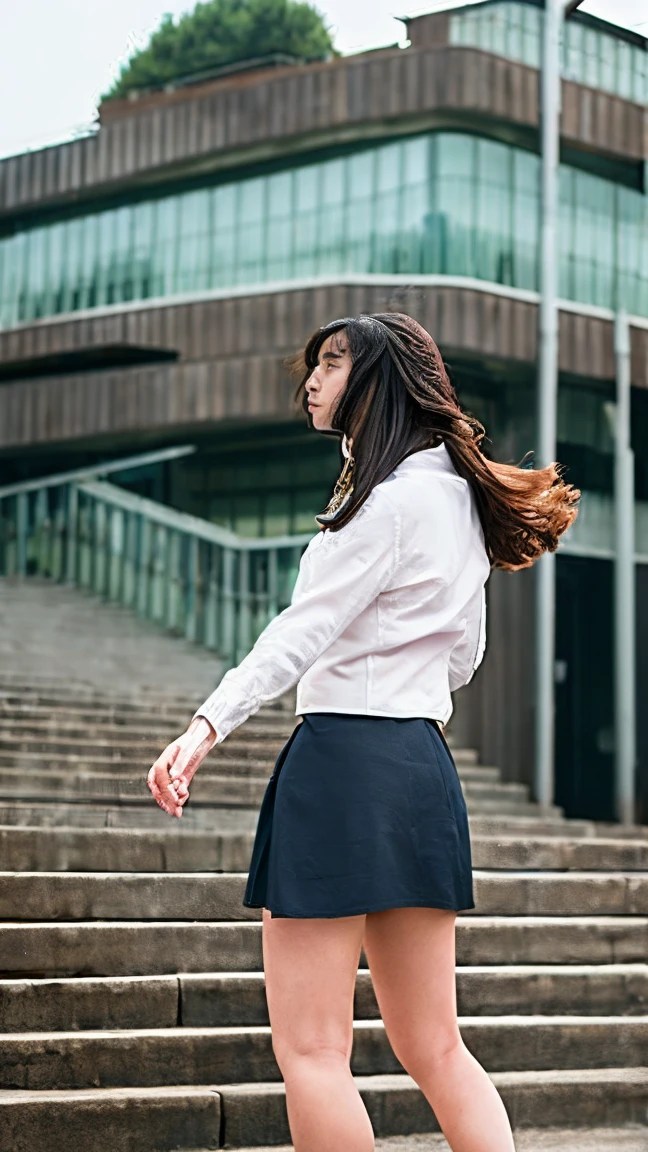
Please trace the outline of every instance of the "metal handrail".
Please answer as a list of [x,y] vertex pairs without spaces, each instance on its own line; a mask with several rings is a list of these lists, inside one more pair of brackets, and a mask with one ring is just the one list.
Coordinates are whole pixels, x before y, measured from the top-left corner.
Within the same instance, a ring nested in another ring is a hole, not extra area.
[[193,534],[205,541],[227,547],[253,551],[274,548],[291,547],[302,544],[307,545],[315,533],[279,536],[275,537],[243,537],[222,527],[188,513],[182,512],[103,481],[89,481],[78,485],[79,490],[126,510],[147,515],[153,522],[166,527]]
[[111,460],[102,463],[27,481],[19,482],[0,487],[0,498],[24,492],[36,491],[43,487],[53,487],[66,484],[73,481],[108,475],[117,472],[183,457],[196,451],[196,445],[187,445],[153,451],[117,460]]
[[219,652],[224,669],[242,660],[268,622],[290,603],[301,555],[315,533],[269,537],[241,537],[227,529],[93,477],[183,455],[195,450],[190,446],[146,454],[0,489],[0,575],[22,578],[40,576],[88,591],[107,601],[119,603],[170,632]]

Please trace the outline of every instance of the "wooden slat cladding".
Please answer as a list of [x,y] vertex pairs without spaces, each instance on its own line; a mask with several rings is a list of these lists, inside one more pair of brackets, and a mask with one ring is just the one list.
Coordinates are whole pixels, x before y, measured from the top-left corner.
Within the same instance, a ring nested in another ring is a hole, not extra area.
[[176,351],[182,360],[214,359],[260,352],[288,354],[319,324],[338,316],[384,309],[406,311],[419,316],[440,343],[478,355],[488,355],[533,362],[536,352],[536,305],[475,290],[451,287],[346,285],[344,283],[283,291],[113,312],[38,324],[0,332],[0,364],[86,348],[125,344]]
[[249,355],[216,360],[152,365],[116,371],[80,373],[76,375],[22,381],[0,387],[0,450],[38,444],[42,445],[110,434],[171,429],[178,432],[206,421],[285,418],[300,413],[292,400],[295,384],[289,379],[281,358],[261,355]]
[[641,105],[632,103],[618,96],[569,81],[562,81],[562,134],[565,139],[575,144],[597,151],[619,155],[631,160],[642,161],[648,156],[648,112]]
[[450,35],[450,16],[448,12],[429,13],[421,16],[406,19],[407,33],[413,48],[432,47],[448,44]]
[[[538,127],[538,72],[530,67],[471,47],[426,44],[422,47],[367,53],[323,63],[249,74],[157,97],[154,103],[129,105],[128,113],[105,122],[97,135],[33,153],[28,153],[0,161],[0,215],[38,207],[46,202],[86,199],[145,180],[164,180],[195,168],[224,168],[274,155],[283,147],[295,151],[331,144],[342,130],[346,139],[391,128],[396,132],[434,124],[433,114],[438,114],[440,124],[465,124],[468,114],[479,113],[481,124],[507,122],[528,128]],[[563,85],[563,135],[570,143],[634,161],[648,156],[648,110],[610,94],[565,81]]]
[[[102,435],[109,432],[150,430],[177,425],[188,426],[204,420],[285,418],[295,411],[292,398],[295,387],[284,364],[317,326],[338,317],[362,312],[403,311],[417,317],[434,336],[444,356],[469,356],[533,364],[536,358],[536,305],[482,292],[450,287],[387,287],[338,284],[298,290],[145,309],[31,327],[0,334],[0,364],[61,352],[119,344],[176,350],[178,362],[21,380],[0,385],[0,448]],[[560,368],[584,378],[614,379],[613,335],[611,322],[566,312],[560,316]],[[632,330],[632,379],[635,386],[648,388],[648,331]]]

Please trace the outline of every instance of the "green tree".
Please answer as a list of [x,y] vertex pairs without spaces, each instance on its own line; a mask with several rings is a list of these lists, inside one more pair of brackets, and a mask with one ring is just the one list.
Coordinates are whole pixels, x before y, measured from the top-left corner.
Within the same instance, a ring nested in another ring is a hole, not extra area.
[[310,4],[296,0],[208,0],[197,4],[193,11],[182,15],[176,23],[172,15],[167,13],[145,48],[137,51],[122,67],[120,75],[104,98],[123,97],[133,90],[157,87],[183,77],[215,69],[221,66],[279,53],[305,60],[326,58],[336,53],[322,14]]

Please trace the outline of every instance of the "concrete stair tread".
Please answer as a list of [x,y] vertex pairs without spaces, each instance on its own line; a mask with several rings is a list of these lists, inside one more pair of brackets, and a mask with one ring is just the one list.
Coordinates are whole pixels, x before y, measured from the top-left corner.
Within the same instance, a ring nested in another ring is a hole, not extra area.
[[[134,919],[250,919],[252,910],[243,908],[241,903],[247,879],[247,872],[136,872],[132,871],[8,872],[0,872],[0,919],[14,919],[20,909],[22,919],[43,919],[44,910],[53,919],[124,919],[126,907]],[[532,917],[556,917],[578,907],[591,916],[627,917],[648,915],[648,872],[506,871],[474,869],[476,910],[466,910],[468,921],[480,916],[502,917],[510,924],[513,916]]]
[[[63,1031],[9,1032],[0,1036],[0,1083],[6,1089],[45,1089],[124,1086],[151,1086],[178,1083],[275,1083],[284,1088],[273,1050],[270,1024],[243,1025],[102,1029]],[[469,1049],[489,1073],[525,1073],[618,1068],[639,1067],[648,1049],[648,1017],[515,1016],[477,1017],[459,1019],[460,1030]],[[352,1072],[359,1076],[402,1075],[404,1070],[395,1057],[381,1018],[353,1020]]]
[[[8,919],[3,925],[2,976],[13,979],[139,975],[148,976],[175,975],[180,972],[226,971],[236,973],[262,970],[261,925],[260,910],[249,910],[246,919],[199,921],[163,919],[142,921],[137,919],[91,920],[76,919],[17,921]],[[583,964],[644,963],[648,954],[648,917],[540,917],[534,916],[504,917],[471,915],[457,918],[457,961],[459,965],[547,964],[579,965]]]
[[[648,1040],[648,1015],[627,1017],[623,1015],[584,1016],[579,1014],[561,1015],[518,1014],[491,1016],[459,1016],[459,1023],[462,1028],[472,1027],[484,1030],[495,1028],[499,1030],[524,1027],[530,1035],[535,1030],[546,1027],[555,1030],[573,1027],[591,1031],[630,1028],[644,1032]],[[249,1035],[271,1035],[270,1025],[258,1025],[236,1024],[227,1026],[190,1026],[186,1025],[152,1028],[115,1028],[60,1030],[48,1030],[45,1036],[53,1042],[67,1040],[88,1040],[118,1039],[126,1042],[131,1039],[144,1038],[168,1038],[182,1040],[194,1037]],[[0,1033],[0,1042],[14,1042],[34,1040],[43,1041],[44,1032],[40,1030]],[[378,1029],[384,1032],[384,1025],[382,1019],[353,1019],[354,1032]]]
[[[96,804],[102,801],[150,805],[152,801],[146,785],[146,773],[150,764],[145,759],[140,774],[83,772],[61,774],[27,773],[20,769],[0,769],[0,807],[14,800],[37,803],[47,798],[60,803],[87,803]],[[267,777],[260,778],[230,775],[217,777],[203,777],[194,783],[190,802],[194,812],[199,809],[226,806],[250,808],[258,811],[267,783]],[[469,816],[476,815],[500,817],[513,816],[536,816],[537,810],[533,803],[504,794],[494,793],[489,796],[472,792],[469,786],[464,791]],[[552,817],[559,819],[559,811],[555,810]]]
[[[0,800],[0,818],[6,827],[55,827],[64,825],[77,828],[120,827],[122,820],[124,829],[149,831],[169,827],[170,821],[163,821],[163,814],[149,802],[146,809],[137,801],[125,800],[118,803],[107,803],[105,798],[99,803],[75,795],[70,802],[57,797],[24,800],[13,796]],[[570,839],[593,844],[596,840],[596,829],[586,821],[567,821],[561,816],[522,816],[509,814],[496,816],[468,812],[472,835],[495,837],[504,835],[521,843],[531,835],[540,835],[549,839],[564,838],[567,831]],[[183,813],[182,828],[205,832],[214,828],[214,816],[219,810],[218,805],[187,807]],[[248,821],[251,828],[255,826],[257,814],[251,809],[246,811],[220,807],[220,812],[228,812],[230,818]],[[633,837],[615,836],[618,840],[636,838],[646,841],[645,829],[638,828]]]
[[[94,1152],[107,1152],[115,1147],[115,1116],[122,1116],[121,1136],[129,1135],[129,1148],[143,1151],[154,1146],[154,1133],[165,1122],[164,1131],[168,1138],[167,1117],[185,1108],[174,1147],[194,1152],[201,1147],[259,1148],[267,1144],[262,1132],[270,1127],[275,1148],[288,1138],[283,1082],[259,1082],[253,1083],[182,1085],[162,1088],[90,1088],[75,1090],[0,1090],[0,1121],[10,1139],[13,1132],[43,1134],[38,1143],[43,1152],[55,1152],[64,1136],[66,1147],[72,1134],[82,1148],[92,1146]],[[635,1124],[634,1131],[643,1135],[648,1094],[648,1068],[635,1068],[492,1074],[491,1079],[501,1093],[517,1130],[555,1123],[567,1104],[572,1131],[579,1126]],[[393,1136],[406,1119],[409,1128],[421,1133],[438,1131],[431,1109],[409,1075],[394,1074],[354,1077],[378,1137]],[[206,1128],[203,1140],[195,1138]]]
[[[630,1087],[648,1088],[648,1065],[622,1068],[568,1069],[521,1071],[510,1071],[488,1074],[495,1084],[559,1083],[569,1086],[581,1084],[597,1086],[616,1083]],[[160,1087],[117,1087],[104,1088],[64,1089],[0,1089],[0,1105],[28,1100],[48,1102],[59,1099],[75,1099],[82,1094],[85,1098],[98,1097],[118,1098],[136,1095],[152,1096],[161,1094]],[[248,1090],[257,1093],[265,1091],[283,1096],[284,1086],[281,1080],[273,1081],[228,1083],[188,1084],[171,1084],[164,1087],[163,1092],[174,1094],[212,1092],[223,1089],[240,1093]],[[418,1087],[407,1073],[388,1073],[371,1076],[353,1076],[359,1088],[380,1088],[385,1090],[406,1087],[418,1091]]]
[[[232,1026],[268,1023],[264,972],[260,969],[245,971],[180,972],[163,975],[84,976],[67,978],[10,978],[0,980],[0,1032],[13,1034],[75,1032],[99,1030]],[[577,1016],[640,1018],[648,1013],[648,963],[619,964],[457,966],[456,975],[460,1017],[563,1017],[577,1007]],[[354,1019],[373,1020],[380,1016],[369,969],[359,965],[355,982]]]
[[[61,719],[74,724],[91,722],[129,724],[135,721],[149,727],[153,718],[169,726],[185,717],[188,710],[193,713],[202,701],[196,702],[195,696],[185,698],[156,696],[150,699],[134,695],[128,699],[122,695],[92,694],[71,699],[69,691],[59,690],[24,689],[8,691],[0,686],[0,717],[7,719],[27,719],[31,717],[54,723]],[[261,708],[246,721],[246,725],[267,727],[273,731],[282,726],[287,727],[297,719],[293,706],[280,701],[273,701]]]
[[[96,781],[114,781],[119,785],[140,777],[145,778],[146,772],[162,749],[150,751],[142,750],[140,754],[122,758],[117,755],[105,756],[74,754],[55,760],[54,754],[13,751],[5,756],[0,753],[0,777],[2,781],[19,779],[32,789],[38,787],[44,792],[56,782]],[[225,783],[229,785],[240,781],[264,789],[268,782],[274,761],[251,756],[238,760],[230,758],[205,764],[194,784],[194,795],[207,787]],[[476,776],[479,770],[459,768],[458,774],[465,797],[477,800],[508,801],[529,805],[528,790],[525,785],[505,784],[498,780]]]
[[[0,823],[0,857],[7,871],[11,844],[31,847],[35,862],[30,867],[22,854],[11,870],[68,871],[76,854],[79,861],[75,870],[112,871],[110,851],[114,847],[118,854],[112,858],[125,860],[119,870],[138,871],[237,871],[237,867],[225,868],[212,851],[217,843],[250,853],[256,817],[250,819],[244,829],[225,820],[226,810],[215,813],[212,830],[201,829],[182,820],[159,820],[157,827],[136,830],[117,827],[85,828],[63,823],[52,826],[28,826]],[[644,871],[648,865],[648,841],[641,839],[584,839],[561,836],[530,836],[522,843],[518,837],[481,835],[477,830],[472,836],[473,866],[479,870],[523,871],[528,873],[573,871],[588,873]],[[54,846],[60,851],[63,863],[58,867],[48,866],[48,849]],[[175,869],[159,852],[166,847],[175,851]],[[151,865],[144,864],[139,869],[133,861],[144,860],[148,849],[151,854]],[[199,867],[192,867],[192,860],[200,858]],[[119,847],[126,849],[124,856],[119,858]]]
[[[564,1129],[517,1129],[516,1134],[516,1152],[646,1152],[647,1142],[647,1131],[634,1126],[630,1128]],[[442,1134],[420,1133],[415,1135],[378,1138],[375,1143],[376,1152],[450,1152],[449,1146]],[[294,1152],[293,1145],[241,1147],[236,1152]]]

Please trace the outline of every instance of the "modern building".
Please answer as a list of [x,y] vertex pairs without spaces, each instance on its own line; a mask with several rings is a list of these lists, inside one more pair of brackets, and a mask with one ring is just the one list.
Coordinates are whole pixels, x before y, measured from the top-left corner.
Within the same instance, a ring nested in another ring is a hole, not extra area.
[[[121,486],[251,539],[312,533],[341,465],[337,441],[308,431],[286,363],[316,326],[338,316],[383,309],[410,311],[436,336],[463,405],[485,423],[493,458],[516,463],[534,446],[539,256],[539,61],[542,9],[528,0],[490,0],[405,21],[410,42],[308,65],[271,61],[102,104],[96,133],[0,161],[0,466],[3,485],[173,445],[194,444],[195,453],[120,474]],[[556,687],[557,800],[570,815],[613,817],[613,429],[615,390],[614,315],[622,307],[631,317],[632,441],[635,453],[638,700],[648,693],[648,57],[646,39],[576,11],[566,24],[563,55],[560,188],[560,290],[558,458],[583,494],[580,515],[559,549]],[[533,768],[533,570],[514,574],[494,572],[488,586],[488,658],[456,700],[453,731],[514,780],[531,780]],[[638,732],[638,815],[648,821],[648,732]]]

